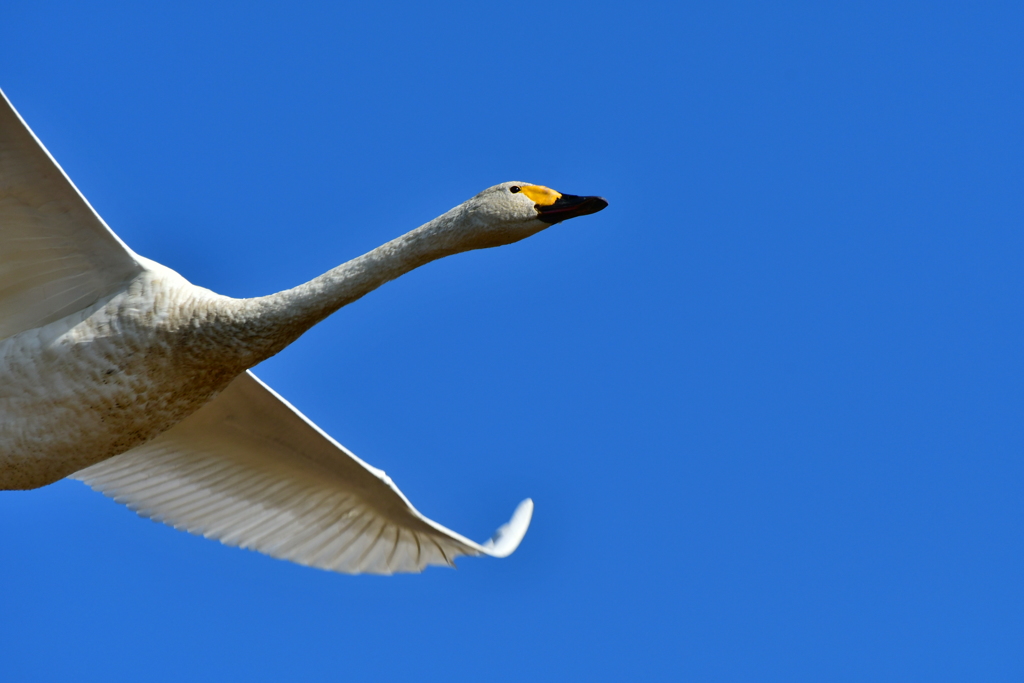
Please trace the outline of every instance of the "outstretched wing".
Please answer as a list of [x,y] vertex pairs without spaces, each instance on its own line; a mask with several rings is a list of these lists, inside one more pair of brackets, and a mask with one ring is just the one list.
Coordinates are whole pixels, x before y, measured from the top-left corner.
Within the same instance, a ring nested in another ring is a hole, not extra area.
[[529,525],[534,504],[528,498],[519,505],[510,521],[488,541],[479,545],[421,515],[383,472],[371,467],[337,443],[251,373],[244,373],[204,408],[148,443],[72,475],[143,515],[189,532],[305,565],[346,573],[372,573],[419,572],[429,565],[452,565],[456,555],[507,556],[517,548]]
[[134,254],[106,225],[23,121],[4,94],[0,90],[0,339],[46,324],[86,307],[115,292],[142,269]]

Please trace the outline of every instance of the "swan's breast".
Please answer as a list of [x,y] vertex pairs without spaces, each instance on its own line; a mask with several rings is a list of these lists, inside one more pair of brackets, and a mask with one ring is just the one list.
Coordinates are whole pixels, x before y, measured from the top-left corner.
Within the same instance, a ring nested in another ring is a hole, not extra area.
[[198,409],[246,367],[231,347],[229,330],[219,330],[219,321],[230,309],[231,300],[194,286],[169,269],[158,267],[145,270],[121,292],[60,320],[0,341],[0,489],[32,488],[46,484],[147,441]]

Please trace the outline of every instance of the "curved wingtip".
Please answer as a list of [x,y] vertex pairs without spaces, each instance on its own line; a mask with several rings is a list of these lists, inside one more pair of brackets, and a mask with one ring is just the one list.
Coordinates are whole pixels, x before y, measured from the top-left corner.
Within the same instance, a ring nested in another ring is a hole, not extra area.
[[493,536],[487,541],[481,545],[488,555],[501,558],[506,557],[516,550],[529,527],[532,517],[534,506],[532,499],[527,498],[518,505],[509,521],[497,529]]

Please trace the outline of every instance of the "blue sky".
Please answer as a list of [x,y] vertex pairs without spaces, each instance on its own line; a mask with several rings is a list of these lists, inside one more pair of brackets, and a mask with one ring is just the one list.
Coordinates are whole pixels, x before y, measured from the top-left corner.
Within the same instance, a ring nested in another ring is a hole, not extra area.
[[1024,432],[1022,383],[1024,14],[1019,3],[650,4],[554,3],[14,3],[3,7],[0,86],[108,223],[134,249],[225,295],[254,296],[295,285],[415,227],[497,181],[522,180],[609,198],[610,208],[509,247],[451,257],[407,275],[338,313],[256,372],[339,441],[390,475],[423,513],[473,538],[485,539],[524,496],[537,501],[533,526],[514,556],[392,578],[336,576],[228,548],[144,520],[74,481],[0,496],[0,678],[7,680],[414,680],[1019,681],[1024,674]]

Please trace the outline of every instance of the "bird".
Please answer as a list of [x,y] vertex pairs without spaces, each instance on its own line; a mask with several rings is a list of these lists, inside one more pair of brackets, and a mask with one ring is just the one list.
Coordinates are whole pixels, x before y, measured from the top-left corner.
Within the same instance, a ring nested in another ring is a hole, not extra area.
[[302,285],[267,296],[235,299],[192,284],[174,270],[136,254],[104,223],[0,90],[0,490],[34,489],[67,478],[81,481],[145,517],[224,543],[304,565],[346,574],[419,572],[432,565],[452,566],[458,556],[506,557],[518,547],[532,519],[533,501],[527,497],[489,540],[478,544],[419,513],[386,474],[350,452],[254,375],[250,368],[281,351],[319,321],[389,281],[431,261],[453,254],[515,243],[563,221],[603,210],[609,204],[601,197],[562,194],[545,186],[515,181],[494,185],[431,221]]

